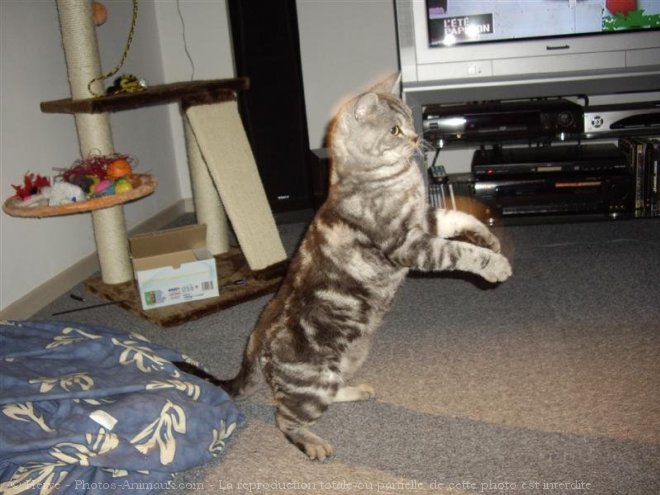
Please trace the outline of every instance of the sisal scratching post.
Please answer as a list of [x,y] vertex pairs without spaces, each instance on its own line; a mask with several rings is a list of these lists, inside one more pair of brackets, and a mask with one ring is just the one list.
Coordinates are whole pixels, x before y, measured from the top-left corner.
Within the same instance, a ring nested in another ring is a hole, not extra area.
[[199,148],[233,227],[246,260],[252,270],[260,270],[286,259],[286,253],[282,244],[239,114],[236,100],[219,103],[190,106],[185,112]]
[[185,133],[185,139],[197,222],[207,226],[207,246],[212,255],[218,255],[229,251],[228,223],[224,208],[198,145],[188,120],[184,117],[183,121]]
[[[71,92],[73,99],[83,99],[92,97],[87,84],[102,73],[90,0],[56,0]],[[109,284],[116,284],[132,280],[133,276],[129,253],[127,235],[122,206],[113,207],[92,212],[92,218],[103,282]],[[112,154],[114,150],[108,114],[76,114],[75,119],[81,154],[84,159],[92,153]],[[91,88],[97,93],[103,93],[102,82],[96,81]]]

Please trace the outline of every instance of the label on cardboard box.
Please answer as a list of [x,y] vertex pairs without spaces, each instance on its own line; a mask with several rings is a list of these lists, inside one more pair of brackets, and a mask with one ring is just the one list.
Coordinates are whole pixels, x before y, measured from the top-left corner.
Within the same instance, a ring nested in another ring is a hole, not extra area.
[[151,309],[169,305],[187,302],[219,296],[215,260],[211,258],[182,264],[178,267],[166,266],[149,270],[141,270],[136,273],[140,294],[143,309]]

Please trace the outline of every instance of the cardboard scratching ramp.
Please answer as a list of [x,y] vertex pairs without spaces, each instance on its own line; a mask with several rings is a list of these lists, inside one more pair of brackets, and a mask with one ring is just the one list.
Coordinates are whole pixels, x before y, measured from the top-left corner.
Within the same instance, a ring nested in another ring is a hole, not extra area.
[[195,105],[184,108],[189,123],[200,151],[219,194],[225,210],[231,222],[240,246],[251,269],[260,270],[287,258],[260,178],[256,164],[239,115],[236,100],[219,103]]

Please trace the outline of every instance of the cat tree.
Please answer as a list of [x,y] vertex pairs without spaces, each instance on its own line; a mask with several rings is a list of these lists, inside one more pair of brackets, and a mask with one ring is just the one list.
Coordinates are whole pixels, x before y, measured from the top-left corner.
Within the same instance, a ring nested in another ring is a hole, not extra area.
[[[146,316],[163,325],[163,318],[172,324],[270,291],[279,283],[286,257],[237,108],[237,93],[248,88],[249,82],[246,78],[166,84],[152,87],[140,92],[105,96],[94,98],[92,93],[103,94],[101,80],[95,80],[102,72],[90,0],[56,0],[72,98],[41,103],[42,111],[50,113],[69,113],[74,115],[81,156],[86,157],[93,153],[112,154],[114,149],[108,113],[152,105],[178,102],[183,110],[185,137],[197,222],[207,224],[207,244],[212,254],[217,255],[220,276],[232,276],[239,272],[246,281],[238,294],[221,294],[221,301],[208,300],[205,308],[202,300],[194,302],[193,314],[159,318],[157,312],[161,309],[167,313],[169,308],[152,309]],[[109,298],[124,298],[133,285],[133,273],[121,198],[111,205],[89,202],[101,271],[101,280],[92,284],[92,289]],[[240,246],[240,256],[228,245],[228,215]],[[122,305],[141,314],[138,302],[125,301]],[[243,255],[248,267],[237,266]],[[127,196],[126,201],[138,198]],[[181,313],[181,307],[173,312]]]

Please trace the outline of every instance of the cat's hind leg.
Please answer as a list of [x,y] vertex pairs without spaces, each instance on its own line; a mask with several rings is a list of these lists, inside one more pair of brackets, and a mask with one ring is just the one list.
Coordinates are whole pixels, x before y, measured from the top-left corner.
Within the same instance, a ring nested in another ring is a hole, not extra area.
[[341,376],[335,371],[323,366],[318,367],[304,362],[292,363],[273,359],[266,368],[265,376],[273,391],[273,395],[276,405],[276,421],[278,426],[288,440],[306,454],[311,460],[324,460],[334,454],[334,446],[308,429],[321,417],[333,401],[341,383]]
[[370,385],[364,384],[354,386],[342,386],[335,393],[318,395],[312,393],[302,394],[276,394],[277,407],[276,418],[277,424],[288,440],[306,454],[310,459],[323,461],[334,454],[334,446],[308,429],[326,410],[330,401],[341,402],[367,400],[375,396],[374,390]]
[[315,400],[295,399],[288,401],[280,397],[278,401],[276,416],[276,421],[278,426],[288,440],[306,454],[310,459],[323,461],[334,454],[334,446],[308,429],[322,414],[327,408],[328,404],[319,402]]

